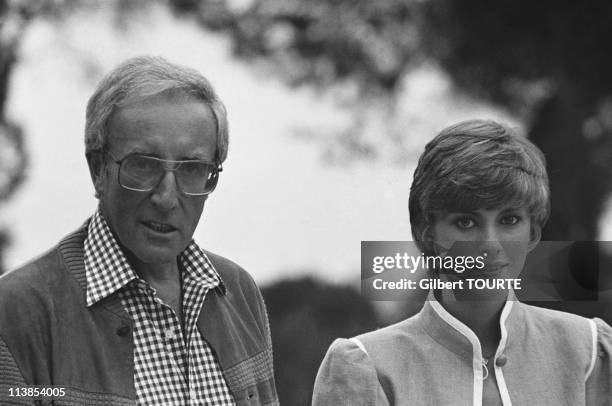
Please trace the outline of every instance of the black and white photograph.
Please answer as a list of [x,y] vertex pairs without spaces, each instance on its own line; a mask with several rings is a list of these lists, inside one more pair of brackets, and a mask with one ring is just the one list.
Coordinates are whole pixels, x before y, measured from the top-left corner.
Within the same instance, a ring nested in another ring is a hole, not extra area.
[[612,406],[612,53],[612,4],[604,1],[353,0],[0,0],[0,405],[496,406]]

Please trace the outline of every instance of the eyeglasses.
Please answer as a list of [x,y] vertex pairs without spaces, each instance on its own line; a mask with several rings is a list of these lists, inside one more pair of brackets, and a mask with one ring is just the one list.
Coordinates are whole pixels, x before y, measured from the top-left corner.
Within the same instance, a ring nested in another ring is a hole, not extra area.
[[200,160],[168,160],[140,154],[130,154],[119,160],[107,151],[110,157],[119,165],[118,178],[119,183],[123,188],[134,191],[147,192],[153,190],[161,181],[166,172],[174,172],[178,188],[182,193],[192,196],[201,196],[209,194],[215,189],[222,168],[221,164],[214,164]]

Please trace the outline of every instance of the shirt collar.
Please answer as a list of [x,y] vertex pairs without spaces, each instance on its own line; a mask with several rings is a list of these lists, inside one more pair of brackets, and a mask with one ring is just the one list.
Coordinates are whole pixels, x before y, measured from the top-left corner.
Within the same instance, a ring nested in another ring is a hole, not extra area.
[[[111,295],[133,281],[140,279],[128,262],[102,214],[98,210],[89,221],[87,236],[84,243],[84,261],[86,277],[86,303],[88,307]],[[225,292],[225,287],[219,275],[203,250],[192,240],[188,246],[178,256],[180,266],[185,281],[189,280],[202,285],[209,289],[218,287]]]

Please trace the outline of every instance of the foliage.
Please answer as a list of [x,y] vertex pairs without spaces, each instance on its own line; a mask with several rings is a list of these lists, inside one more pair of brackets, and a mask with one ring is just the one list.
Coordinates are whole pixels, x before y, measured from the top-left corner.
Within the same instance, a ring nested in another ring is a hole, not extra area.
[[420,20],[419,9],[415,6],[418,2],[402,0],[381,0],[374,2],[367,0],[314,0],[306,2],[295,0],[258,0],[241,9],[231,8],[231,2],[209,1],[202,2],[175,0],[170,2],[180,13],[196,14],[201,24],[210,29],[224,32],[232,38],[236,55],[249,60],[266,60],[291,86],[306,84],[326,88],[344,81],[353,81],[362,92],[377,93],[394,92],[407,68],[419,58],[421,46],[419,28]]
[[[205,1],[171,0],[170,4],[179,12],[194,15],[206,28],[224,32],[233,40],[236,55],[251,62],[262,62],[292,86],[308,84],[320,89],[343,89],[343,102],[354,108],[356,124],[338,137],[344,146],[360,153],[362,157],[376,156],[371,146],[360,144],[364,107],[383,99],[392,100],[382,108],[391,111],[401,92],[402,79],[412,68],[425,60],[434,61],[448,72],[459,89],[484,100],[500,104],[522,117],[528,125],[528,134],[547,156],[554,204],[550,222],[544,234],[545,239],[596,239],[598,230],[597,223],[609,192],[612,156],[612,104],[610,96],[612,84],[612,57],[607,48],[607,39],[611,37],[612,3],[602,0],[582,2],[548,0],[537,2],[503,0],[495,2],[484,0],[384,0],[373,2],[365,0],[314,0],[306,3],[295,0],[253,0],[241,7],[232,7],[230,1]],[[397,142],[398,138],[391,133],[383,142]]]
[[553,1],[528,2],[524,0],[491,2],[485,0],[451,1],[433,0],[428,2],[425,14],[430,28],[429,52],[452,76],[458,85],[484,99],[500,103],[522,114],[529,122],[529,136],[547,155],[552,194],[553,209],[550,221],[544,235],[545,239],[591,240],[597,238],[597,223],[610,189],[612,153],[612,114],[610,106],[612,56],[608,51],[607,39],[612,36],[612,3],[601,0],[587,2]]
[[[19,48],[22,40],[30,24],[36,19],[46,19],[54,21],[60,21],[65,17],[76,10],[88,7],[93,8],[98,7],[100,3],[81,0],[0,0],[0,204],[10,198],[24,179],[28,162],[27,157],[27,152],[24,147],[24,136],[21,126],[10,119],[6,113],[6,105],[13,72],[19,61]],[[113,4],[118,17],[116,22],[119,27],[125,20],[121,18],[137,11],[137,7],[146,4],[144,0],[115,0]],[[0,230],[0,275],[3,271],[2,253],[9,241],[9,230]]]
[[[12,121],[6,114],[6,105],[13,71],[18,61],[19,46],[27,28],[33,19],[42,16],[53,18],[58,18],[67,10],[73,8],[77,0],[53,0],[35,2],[23,0],[0,0],[0,203],[8,199],[15,191],[24,179],[27,165],[27,155],[24,145],[24,136],[20,125]],[[9,235],[7,230],[0,230],[0,275],[3,271],[2,254],[9,241]]]
[[523,92],[533,85],[547,83],[550,91],[569,86],[579,89],[580,93],[604,94],[609,92],[612,81],[609,74],[612,63],[612,58],[607,51],[607,40],[612,32],[609,22],[612,15],[612,4],[603,0],[583,2],[545,0],[533,3],[525,0],[489,2],[485,0],[452,1],[432,0],[427,3],[426,16],[431,32],[429,46],[430,54],[444,66],[461,86],[485,98],[518,108],[526,101]]
[[[307,86],[322,93],[333,94],[338,109],[349,117],[349,121],[341,128],[333,130],[306,128],[299,129],[312,139],[325,138],[323,155],[324,162],[341,163],[357,159],[374,159],[384,154],[379,145],[388,141],[393,137],[369,137],[368,127],[383,127],[381,131],[391,133],[396,122],[394,112],[402,81],[407,71],[420,65],[423,60],[421,31],[422,19],[418,0],[313,0],[306,2],[295,0],[248,0],[238,7],[233,0],[207,0],[203,1],[169,0],[170,5],[180,14],[195,18],[204,28],[222,33],[231,39],[235,55],[262,71],[270,71],[290,86]],[[398,154],[393,160],[405,160],[405,154]]]
[[[542,238],[546,240],[593,240],[598,238],[598,222],[609,194],[612,170],[612,55],[608,50],[608,39],[612,37],[612,3],[602,0],[587,2],[548,0],[537,2],[506,0],[493,2],[485,0],[387,0],[372,2],[365,0],[314,0],[306,3],[295,0],[252,0],[241,8],[232,7],[230,1],[203,1],[171,0],[170,4],[179,12],[195,16],[204,27],[226,33],[233,41],[236,55],[250,62],[263,63],[291,86],[309,85],[321,89],[343,89],[343,101],[354,108],[356,125],[338,136],[345,147],[367,151],[362,156],[375,156],[370,146],[359,145],[364,111],[376,100],[387,99],[386,109],[392,111],[402,89],[402,78],[423,61],[439,65],[450,75],[458,89],[486,101],[501,105],[523,118],[528,128],[527,135],[545,152],[550,177],[552,212]],[[398,142],[391,132],[385,141]]]
[[334,286],[308,278],[294,280],[285,280],[263,289],[263,293],[268,309],[273,342],[275,374],[281,405],[310,405],[313,385],[317,371],[327,349],[336,337],[350,337],[374,329],[377,325],[376,316],[370,303],[363,299],[358,292],[347,286]]

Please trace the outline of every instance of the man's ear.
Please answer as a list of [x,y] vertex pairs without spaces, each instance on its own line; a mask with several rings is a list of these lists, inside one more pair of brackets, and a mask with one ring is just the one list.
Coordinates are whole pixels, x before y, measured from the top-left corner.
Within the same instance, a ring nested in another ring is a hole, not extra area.
[[531,251],[537,246],[540,241],[542,232],[542,229],[540,225],[533,225],[531,226],[530,237],[530,241],[528,246],[528,250]]
[[95,197],[98,198],[102,195],[103,189],[103,182],[105,169],[105,165],[103,157],[103,153],[100,151],[94,151],[86,153],[86,157],[89,169],[90,174],[95,190]]

